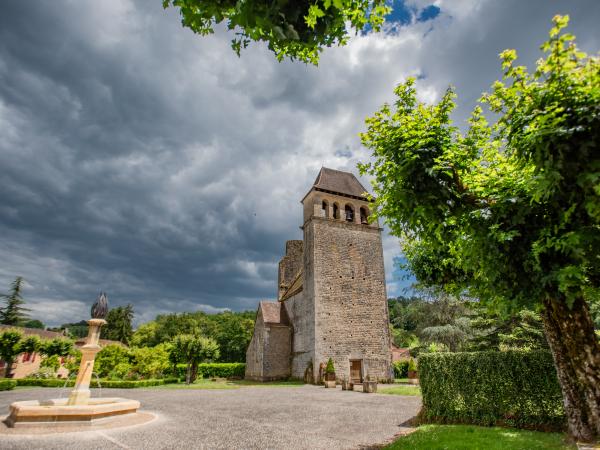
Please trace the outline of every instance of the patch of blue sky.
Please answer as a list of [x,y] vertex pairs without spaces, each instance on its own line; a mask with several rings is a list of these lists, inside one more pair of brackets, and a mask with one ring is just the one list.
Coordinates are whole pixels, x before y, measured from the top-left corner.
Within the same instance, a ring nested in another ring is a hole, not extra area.
[[414,285],[417,281],[413,273],[405,267],[406,259],[404,256],[396,256],[393,260],[394,267],[392,273],[394,287],[393,292],[388,292],[388,296],[411,295],[415,293]]
[[[386,17],[384,28],[385,32],[390,33],[396,32],[403,26],[418,22],[423,22],[434,19],[440,14],[441,10],[438,6],[432,4],[422,8],[418,8],[414,5],[407,4],[407,0],[390,0],[386,3],[393,9]],[[372,29],[367,25],[362,33],[365,34],[369,33]]]

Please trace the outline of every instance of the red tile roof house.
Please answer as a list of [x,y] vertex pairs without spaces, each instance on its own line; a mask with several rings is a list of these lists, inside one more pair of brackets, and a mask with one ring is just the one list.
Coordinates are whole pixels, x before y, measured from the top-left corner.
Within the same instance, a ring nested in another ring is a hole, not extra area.
[[392,361],[394,362],[398,361],[409,360],[410,358],[410,353],[408,348],[399,348],[392,344],[391,348],[392,356]]
[[[13,364],[11,372],[11,378],[24,378],[40,370],[40,364],[43,356],[37,353],[22,353],[16,359]],[[39,329],[19,327],[6,325],[0,325],[0,332],[9,329],[16,329],[26,336],[31,335],[36,335],[43,340],[51,340],[57,338],[62,338],[66,336],[61,332],[57,332]],[[63,365],[65,361],[61,357],[61,366],[57,372],[58,378],[68,378],[69,371]],[[100,339],[100,346],[112,344],[124,345],[117,341]],[[6,369],[5,362],[0,359],[0,374],[4,374]],[[75,346],[79,348],[85,344],[85,339],[79,339],[75,341]]]

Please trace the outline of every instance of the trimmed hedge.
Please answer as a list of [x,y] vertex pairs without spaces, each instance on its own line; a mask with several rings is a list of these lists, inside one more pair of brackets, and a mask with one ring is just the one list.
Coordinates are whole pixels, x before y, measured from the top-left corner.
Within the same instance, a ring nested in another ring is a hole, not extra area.
[[[180,380],[176,378],[167,378],[165,379],[133,380],[100,380],[99,386],[97,380],[93,380],[89,383],[91,388],[131,388],[136,388],[156,386],[167,384],[176,383]],[[74,378],[67,381],[63,379],[42,379],[24,378],[15,380],[18,386],[60,387],[74,387],[75,383]]]
[[439,353],[424,354],[419,357],[419,375],[423,401],[422,419],[432,422],[453,423],[468,423],[482,425],[502,425],[523,428],[564,430],[566,421],[561,392],[551,354],[547,351],[530,351],[514,350],[505,352]]
[[394,372],[394,378],[407,378],[408,376],[408,372],[409,360],[402,360],[400,361],[396,361],[392,363]]
[[0,391],[9,390],[10,390],[14,389],[17,385],[17,381],[13,379],[0,379]]
[[[245,363],[203,363],[198,365],[198,378],[225,378],[238,377],[243,378],[245,374]],[[187,366],[184,364],[177,364],[177,374],[178,378],[185,379]]]

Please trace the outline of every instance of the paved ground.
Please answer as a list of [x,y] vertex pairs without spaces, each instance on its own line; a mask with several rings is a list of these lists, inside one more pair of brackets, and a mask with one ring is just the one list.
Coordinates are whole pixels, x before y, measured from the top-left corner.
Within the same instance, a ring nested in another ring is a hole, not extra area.
[[[299,387],[246,387],[234,390],[201,390],[103,389],[102,397],[124,397],[139,400],[142,404],[142,410],[156,414],[157,418],[150,423],[127,428],[46,435],[6,435],[0,431],[0,448],[5,449],[187,449],[339,449],[364,448],[389,441],[398,433],[406,430],[403,424],[417,413],[420,406],[420,398],[344,391],[306,385]],[[8,405],[15,400],[49,399],[57,397],[58,389],[35,388],[30,390],[0,391],[0,415],[8,411]]]

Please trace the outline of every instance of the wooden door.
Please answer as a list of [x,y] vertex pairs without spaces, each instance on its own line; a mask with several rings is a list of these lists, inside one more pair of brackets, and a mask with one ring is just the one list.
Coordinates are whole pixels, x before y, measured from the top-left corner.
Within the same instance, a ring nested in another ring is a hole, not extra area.
[[350,363],[350,378],[351,382],[356,383],[361,383],[362,381],[362,361],[360,360],[351,360]]

